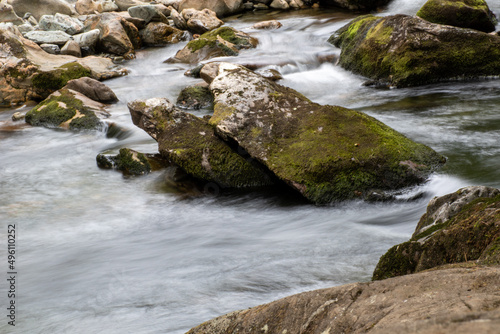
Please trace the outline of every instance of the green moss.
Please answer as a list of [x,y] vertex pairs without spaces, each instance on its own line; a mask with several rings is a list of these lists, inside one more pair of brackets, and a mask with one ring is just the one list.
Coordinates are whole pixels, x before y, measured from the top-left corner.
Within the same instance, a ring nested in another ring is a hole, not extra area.
[[213,107],[213,97],[210,91],[207,87],[197,86],[190,86],[183,89],[179,95],[176,103],[180,107],[184,108],[193,109],[208,108]]
[[131,150],[127,148],[121,148],[119,154],[113,159],[115,160],[117,169],[118,169],[129,175],[141,175],[149,173],[151,170],[151,166],[148,160],[144,154]]
[[217,38],[218,36],[227,41],[234,44],[237,49],[248,48],[252,47],[251,43],[248,39],[239,37],[237,34],[237,31],[230,27],[225,26],[214,30],[207,32],[203,34],[197,39],[190,41],[186,46],[193,52],[195,52],[206,46],[213,48],[218,46],[228,53],[229,56],[235,52],[228,47],[221,44],[217,45]]
[[33,86],[38,93],[43,96],[47,96],[51,93],[61,88],[66,85],[69,80],[76,79],[82,77],[91,77],[91,71],[87,68],[83,66],[76,62],[65,64],[54,70],[45,72],[40,72],[32,77],[32,82]]
[[[373,273],[372,280],[380,280],[396,276],[406,275],[415,272],[418,263],[418,255],[422,250],[420,243],[409,241],[398,245],[397,245],[389,249],[380,259]],[[417,256],[410,256],[416,254]]]
[[219,103],[214,106],[214,112],[209,122],[210,125],[214,125],[214,126],[218,124],[223,120],[229,117],[237,111],[236,108],[228,106],[224,104],[220,103]]

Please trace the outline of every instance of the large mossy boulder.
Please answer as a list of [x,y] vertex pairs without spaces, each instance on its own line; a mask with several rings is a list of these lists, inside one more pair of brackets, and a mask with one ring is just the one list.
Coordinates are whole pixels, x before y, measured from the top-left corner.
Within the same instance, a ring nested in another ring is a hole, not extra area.
[[25,118],[26,122],[34,126],[43,126],[51,128],[59,127],[72,130],[90,130],[103,129],[104,125],[100,118],[108,116],[103,104],[92,100],[80,93],[69,89],[64,88],[55,92],[28,112]]
[[368,196],[379,190],[385,191],[403,188],[424,181],[433,170],[444,162],[443,157],[425,145],[416,143],[377,120],[363,113],[336,106],[320,105],[312,102],[294,90],[277,84],[242,66],[228,63],[219,63],[218,73],[209,86],[214,98],[214,113],[209,122],[215,127],[218,135],[228,141],[234,141],[279,178],[314,203],[322,203]]
[[319,0],[320,4],[324,6],[330,6],[343,8],[355,11],[370,11],[375,10],[380,7],[387,5],[391,0]]
[[195,63],[215,57],[226,56],[235,56],[239,54],[239,50],[252,48],[256,47],[258,40],[245,33],[238,31],[230,27],[224,26],[214,30],[203,34],[198,38],[191,41],[172,58],[166,61],[171,62]]
[[153,138],[157,140],[160,154],[182,168],[189,174],[205,182],[214,183],[221,188],[249,188],[267,186],[273,183],[272,178],[263,170],[252,164],[252,159],[240,155],[223,141],[215,135],[214,130],[205,120],[177,109],[169,100],[162,98],[155,98],[146,100],[136,100],[128,103],[133,123],[144,130]]
[[495,31],[495,26],[497,22],[495,16],[490,10],[485,0],[428,0],[424,5],[417,13],[418,16],[432,23],[442,24],[465,28],[470,28],[486,32],[490,32]]
[[337,31],[334,35],[330,37],[329,42],[342,49],[339,62],[343,68],[377,81],[382,84],[400,87],[421,85],[443,81],[474,78],[500,75],[500,36],[473,30],[431,23],[417,17],[402,15],[379,17],[369,15],[359,17]]
[[411,239],[406,242],[393,247],[385,254],[381,258],[373,274],[374,280],[403,275],[412,273],[444,265],[470,261],[474,261],[474,264],[482,264],[491,265],[500,264],[500,190],[487,187],[476,186],[461,189],[454,193],[435,198],[429,203],[427,211],[422,217]]

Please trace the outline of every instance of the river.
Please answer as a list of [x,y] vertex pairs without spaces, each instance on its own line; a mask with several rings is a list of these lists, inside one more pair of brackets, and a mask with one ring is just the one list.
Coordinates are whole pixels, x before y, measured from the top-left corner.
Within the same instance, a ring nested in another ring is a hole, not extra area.
[[[131,74],[104,82],[117,93],[120,102],[110,107],[110,120],[128,130],[121,136],[109,139],[102,133],[79,133],[14,124],[9,120],[15,109],[0,109],[0,204],[2,271],[6,276],[7,224],[16,224],[16,305],[17,314],[15,331],[5,320],[7,312],[6,279],[2,279],[0,302],[3,311],[0,333],[182,333],[201,322],[234,310],[247,308],[299,292],[359,281],[368,281],[379,258],[390,247],[408,239],[431,198],[471,185],[500,186],[500,80],[458,82],[405,89],[376,89],[362,86],[364,79],[331,64],[317,62],[317,54],[339,54],[340,50],[325,42],[329,36],[355,16],[338,10],[319,11],[304,10],[284,13],[272,11],[229,18],[228,24],[252,34],[261,40],[259,46],[227,61],[269,63],[285,75],[280,84],[292,87],[317,103],[338,105],[359,110],[373,116],[414,140],[428,145],[448,158],[446,166],[422,185],[400,192],[397,201],[386,203],[368,203],[352,201],[320,208],[300,201],[287,194],[268,192],[189,196],[171,184],[171,168],[139,177],[124,177],[119,172],[98,169],[94,157],[101,152],[116,153],[120,147],[128,147],[144,152],[157,152],[156,142],[132,124],[126,103],[139,98],[166,97],[174,101],[182,88],[199,81],[182,75],[189,66],[162,62],[174,54],[183,44],[139,51],[136,59],[125,63]],[[396,13],[415,14],[425,1],[395,0],[381,15]],[[277,18],[284,26],[274,31],[256,31],[249,28],[254,22]],[[489,1],[492,10],[500,14],[500,1]]]

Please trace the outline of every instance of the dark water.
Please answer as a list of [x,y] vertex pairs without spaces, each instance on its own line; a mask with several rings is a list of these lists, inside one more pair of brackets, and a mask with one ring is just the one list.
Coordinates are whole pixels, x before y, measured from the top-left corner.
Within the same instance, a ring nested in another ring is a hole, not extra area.
[[[10,117],[16,110],[0,110],[0,187],[1,255],[5,260],[7,223],[15,223],[18,237],[17,325],[14,332],[2,319],[0,333],[181,333],[206,320],[229,311],[250,307],[298,292],[369,279],[379,257],[394,244],[407,240],[430,199],[456,190],[464,186],[479,184],[500,187],[500,80],[453,83],[400,90],[380,90],[361,86],[363,79],[330,64],[319,64],[317,55],[339,54],[340,50],[326,43],[328,36],[354,16],[339,12],[298,11],[286,14],[274,12],[233,18],[229,24],[254,34],[261,42],[257,49],[226,60],[244,63],[267,62],[284,74],[283,84],[294,88],[316,102],[345,106],[366,112],[415,140],[426,144],[449,158],[446,167],[421,186],[402,192],[396,203],[370,204],[355,201],[329,207],[317,207],[271,193],[239,194],[187,197],[167,183],[171,170],[158,171],[143,177],[125,178],[119,173],[97,169],[94,157],[101,152],[115,152],[122,147],[130,147],[143,152],[157,152],[156,143],[131,123],[125,103],[138,98],[163,97],[175,100],[181,88],[198,81],[182,76],[188,66],[162,64],[179,49],[179,45],[139,52],[138,59],[127,63],[131,75],[106,82],[118,95],[120,102],[110,108],[111,120],[128,129],[128,138],[110,139],[100,133],[75,133],[12,124]],[[384,14],[399,12],[414,14],[424,1],[395,1]],[[254,31],[248,28],[255,22],[278,17],[285,27],[275,31]],[[500,4],[490,0],[490,7],[498,13]],[[6,308],[6,292],[0,298],[2,310]],[[2,272],[7,273],[6,261],[2,260]],[[419,200],[404,201],[420,193]]]

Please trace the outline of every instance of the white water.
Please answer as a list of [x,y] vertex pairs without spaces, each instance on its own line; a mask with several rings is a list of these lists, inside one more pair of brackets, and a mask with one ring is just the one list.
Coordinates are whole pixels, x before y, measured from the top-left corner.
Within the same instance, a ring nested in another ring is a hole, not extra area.
[[[377,118],[413,139],[425,143],[449,158],[447,166],[423,185],[400,195],[401,200],[393,203],[369,204],[355,201],[329,207],[319,207],[299,202],[289,196],[265,193],[188,197],[165,183],[170,171],[159,171],[143,177],[125,178],[118,172],[99,170],[94,157],[101,152],[115,152],[123,146],[146,152],[157,152],[156,143],[131,123],[125,103],[138,98],[166,97],[174,101],[181,88],[198,81],[183,76],[187,65],[170,65],[161,63],[176,52],[180,45],[140,52],[137,60],[126,63],[131,71],[129,76],[106,82],[118,95],[120,102],[110,108],[111,120],[130,130],[125,139],[109,139],[97,133],[84,134],[30,127],[8,128],[13,110],[0,111],[0,173],[1,269],[5,274],[6,224],[15,223],[18,236],[17,326],[14,331],[2,318],[0,333],[181,333],[206,320],[234,310],[250,307],[298,292],[369,279],[379,257],[391,246],[408,239],[430,198],[473,184],[500,186],[499,156],[500,148],[500,81],[458,83],[399,90],[380,90],[361,86],[363,79],[330,64],[318,64],[315,55],[341,52],[326,42],[329,36],[353,16],[334,12],[299,11],[289,13],[249,14],[228,23],[254,34],[262,41],[258,48],[229,61],[271,63],[285,75],[282,84],[295,88],[314,101],[359,109]],[[386,13],[404,12],[413,15],[424,1],[396,0]],[[278,17],[285,27],[275,31],[252,31],[249,27],[256,21]],[[2,279],[0,302],[2,310],[6,308],[5,280]],[[498,12],[500,4],[490,0],[490,7]],[[403,201],[421,192],[419,200]]]

